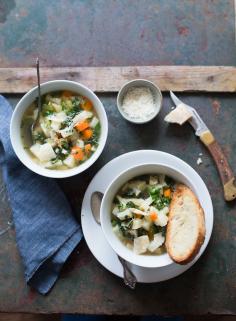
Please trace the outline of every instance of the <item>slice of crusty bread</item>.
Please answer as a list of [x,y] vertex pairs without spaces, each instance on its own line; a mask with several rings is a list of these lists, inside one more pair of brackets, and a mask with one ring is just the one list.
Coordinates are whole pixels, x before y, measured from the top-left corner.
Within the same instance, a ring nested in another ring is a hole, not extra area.
[[203,244],[205,236],[205,223],[203,210],[195,194],[186,186],[182,184],[178,184],[173,194],[173,197],[170,205],[169,218],[167,227],[166,244],[167,251],[170,256],[176,263],[185,264],[191,261],[198,253],[202,244]]

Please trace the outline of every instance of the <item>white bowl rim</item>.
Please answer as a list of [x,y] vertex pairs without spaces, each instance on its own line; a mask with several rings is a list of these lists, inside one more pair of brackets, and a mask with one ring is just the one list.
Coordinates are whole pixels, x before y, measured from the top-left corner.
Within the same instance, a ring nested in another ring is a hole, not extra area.
[[[103,121],[103,126],[101,126],[101,132],[100,141],[97,149],[92,156],[92,157],[82,164],[76,167],[70,169],[60,170],[56,170],[48,169],[44,168],[30,159],[30,157],[24,149],[22,143],[23,142],[19,143],[19,138],[17,143],[15,139],[16,133],[14,127],[18,114],[21,108],[25,105],[24,101],[31,96],[37,92],[37,86],[34,87],[27,92],[20,100],[17,104],[14,110],[11,118],[10,127],[10,138],[13,149],[15,153],[21,162],[28,168],[32,171],[42,176],[53,178],[64,178],[73,176],[81,173],[90,167],[98,158],[101,154],[105,146],[107,138],[108,132],[108,122],[106,112],[104,107],[101,101],[95,93],[90,89],[82,84],[81,83],[69,80],[51,80],[41,84],[41,93],[48,86],[55,84],[59,88],[46,91],[42,94],[49,93],[55,91],[59,91],[67,88],[62,87],[64,86],[73,86],[73,89],[68,89],[79,94],[79,90],[83,90],[89,94],[91,99],[96,102],[97,106],[93,105],[96,110],[98,105],[102,115]],[[25,111],[29,105],[23,110]],[[22,114],[21,117],[22,120]]]
[[[118,110],[122,116],[123,118],[132,123],[137,124],[143,124],[147,123],[151,121],[158,115],[161,110],[163,101],[163,97],[160,89],[155,83],[149,80],[141,78],[137,78],[129,81],[124,84],[123,84],[118,93],[117,98],[117,106]],[[150,87],[151,84],[152,88],[155,88],[156,92],[160,97],[159,105],[156,107],[154,108],[156,109],[154,114],[150,117],[148,119],[142,120],[135,120],[131,118],[126,114],[124,112],[122,109],[120,102],[120,98],[121,99],[123,95],[123,91],[127,88],[125,87],[132,87],[132,84],[135,88],[135,83],[138,82],[145,84],[143,85],[146,86]]]
[[[117,236],[115,237],[120,241],[120,246],[115,246],[109,237],[106,232],[106,228],[105,223],[103,218],[105,214],[102,214],[106,211],[103,211],[105,201],[108,193],[111,188],[116,182],[119,178],[119,177],[124,175],[130,171],[136,168],[141,168],[145,166],[157,166],[159,165],[170,169],[178,173],[186,178],[186,179],[191,185],[196,186],[191,178],[190,178],[182,172],[177,167],[172,165],[168,165],[163,162],[157,162],[153,163],[149,162],[145,162],[139,165],[131,166],[120,173],[113,179],[105,190],[101,205],[100,213],[101,225],[103,232],[107,241],[115,252],[124,259],[132,264],[147,268],[155,268],[169,266],[175,264],[175,263],[169,256],[167,252],[163,254],[159,255],[138,255],[130,250],[121,242]],[[153,258],[152,261],[156,258],[161,257],[165,256],[166,260],[165,264],[159,264],[152,262],[148,262],[149,258]],[[190,165],[175,156],[177,158],[186,164],[191,170],[195,171]],[[210,209],[213,214],[213,207],[212,202],[210,197]],[[127,254],[125,254],[119,249],[123,248]],[[174,155],[168,153],[164,153],[172,156]],[[204,243],[207,242],[208,244],[208,240],[205,239]],[[212,229],[209,231],[211,236]],[[200,176],[196,173],[199,177],[202,180]],[[118,189],[122,186],[119,186],[118,188]],[[207,188],[206,190],[209,194]],[[142,173],[139,174],[142,175]]]

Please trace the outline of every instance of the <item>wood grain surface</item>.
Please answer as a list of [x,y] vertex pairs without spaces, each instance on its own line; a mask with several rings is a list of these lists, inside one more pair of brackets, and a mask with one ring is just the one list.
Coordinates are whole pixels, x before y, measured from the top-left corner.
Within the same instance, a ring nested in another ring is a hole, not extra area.
[[[62,79],[71,80],[82,83],[94,91],[99,92],[115,92],[119,90],[124,83],[132,79],[141,78],[147,79],[154,82],[163,91],[168,91],[170,90],[178,92],[192,91],[209,92],[236,92],[236,67],[226,66],[126,66],[122,67],[53,67],[49,68],[41,67],[41,83],[51,80]],[[36,85],[36,68],[0,68],[0,93],[24,93]]]

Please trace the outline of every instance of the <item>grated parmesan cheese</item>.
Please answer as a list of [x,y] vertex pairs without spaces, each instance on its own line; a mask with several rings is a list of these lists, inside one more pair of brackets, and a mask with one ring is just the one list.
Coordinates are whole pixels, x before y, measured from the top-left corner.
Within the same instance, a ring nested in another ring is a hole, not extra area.
[[151,90],[147,87],[133,87],[128,90],[123,99],[122,105],[121,107],[125,114],[131,119],[144,121],[149,119],[155,112],[155,108],[154,99]]

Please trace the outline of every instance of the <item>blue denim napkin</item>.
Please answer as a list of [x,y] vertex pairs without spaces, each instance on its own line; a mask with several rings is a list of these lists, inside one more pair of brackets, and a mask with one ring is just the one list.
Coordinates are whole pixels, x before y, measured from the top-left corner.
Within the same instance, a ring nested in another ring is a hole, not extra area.
[[36,289],[42,294],[46,294],[53,286],[65,261],[82,238],[82,234],[81,229],[73,216],[70,206],[65,196],[57,184],[55,180],[43,177],[32,172],[23,165],[17,158],[11,146],[9,131],[9,125],[12,113],[12,109],[8,102],[0,95],[0,164],[3,171],[3,178],[5,182],[12,210],[14,223],[16,231],[16,240],[25,268],[25,277],[28,284]]

